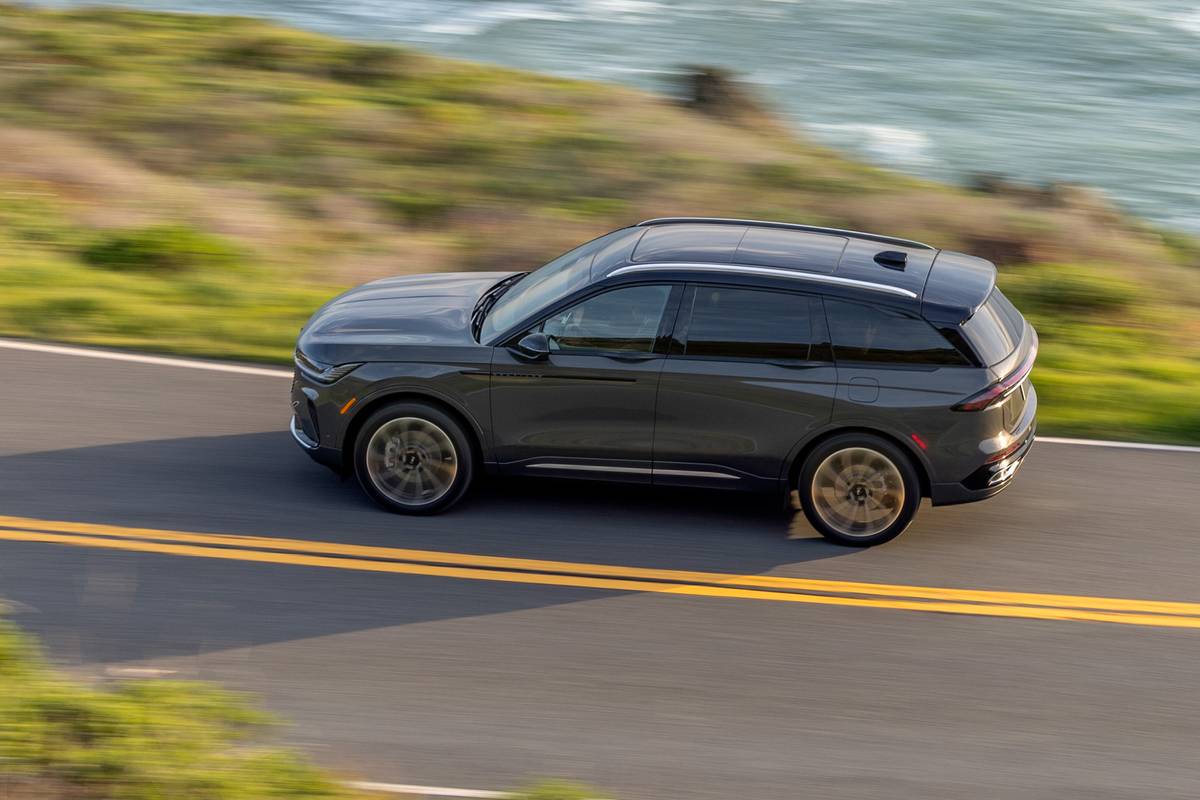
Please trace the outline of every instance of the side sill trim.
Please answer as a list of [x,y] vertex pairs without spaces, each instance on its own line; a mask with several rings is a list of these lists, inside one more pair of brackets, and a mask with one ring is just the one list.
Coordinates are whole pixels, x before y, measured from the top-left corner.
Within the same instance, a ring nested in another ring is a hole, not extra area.
[[652,471],[654,475],[675,476],[706,478],[713,478],[729,480],[740,480],[739,476],[712,471],[696,470],[655,468]]
[[527,469],[568,470],[588,471],[632,474],[651,474],[652,470],[649,468],[596,465],[568,464],[547,462],[527,465]]
[[730,480],[741,480],[738,476],[713,471],[699,470],[671,469],[598,465],[567,464],[550,462],[528,464],[527,469],[566,470],[632,474],[643,474],[725,479]]

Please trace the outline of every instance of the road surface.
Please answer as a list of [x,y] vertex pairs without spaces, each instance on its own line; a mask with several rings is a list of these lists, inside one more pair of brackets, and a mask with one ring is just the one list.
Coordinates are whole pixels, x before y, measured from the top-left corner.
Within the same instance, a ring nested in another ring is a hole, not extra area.
[[[54,658],[82,676],[150,669],[252,691],[292,723],[284,736],[323,764],[361,780],[501,789],[540,774],[578,777],[623,800],[793,800],[797,798],[1188,798],[1200,796],[1200,605],[1200,567],[1200,454],[1037,444],[1013,489],[984,504],[922,511],[914,528],[890,545],[861,552],[829,546],[760,497],[542,482],[488,482],[458,511],[427,519],[384,514],[299,451],[286,432],[288,380],[275,375],[215,371],[0,348],[0,590],[18,623],[42,636]],[[264,538],[215,540],[213,534]]]

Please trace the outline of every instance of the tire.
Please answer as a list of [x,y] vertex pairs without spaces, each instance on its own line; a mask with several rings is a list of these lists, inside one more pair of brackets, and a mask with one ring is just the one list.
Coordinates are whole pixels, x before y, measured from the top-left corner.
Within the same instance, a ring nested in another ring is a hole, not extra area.
[[817,446],[804,460],[796,486],[804,513],[811,525],[826,539],[845,546],[866,547],[884,543],[900,535],[913,520],[921,500],[919,478],[909,455],[888,440],[865,433],[849,433],[835,436]]
[[357,478],[365,493],[386,510],[399,513],[425,515],[441,513],[460,501],[467,491],[474,477],[475,457],[468,434],[456,419],[435,406],[419,402],[398,402],[379,409],[371,414],[360,429],[354,443],[353,463]]

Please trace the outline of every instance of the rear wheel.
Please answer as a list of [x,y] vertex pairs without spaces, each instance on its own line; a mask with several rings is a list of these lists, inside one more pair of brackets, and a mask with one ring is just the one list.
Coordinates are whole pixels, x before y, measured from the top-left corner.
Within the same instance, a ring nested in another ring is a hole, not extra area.
[[919,479],[909,456],[889,441],[872,435],[852,433],[836,436],[818,446],[808,455],[801,469],[797,489],[805,515],[814,528],[826,538],[843,545],[865,547],[889,541],[904,531],[912,521],[920,502]]
[[433,514],[445,510],[460,500],[467,490],[473,476],[474,458],[466,432],[454,418],[434,406],[417,402],[399,402],[373,412],[360,430],[355,442],[354,461],[356,475],[366,493],[387,510],[410,514]]

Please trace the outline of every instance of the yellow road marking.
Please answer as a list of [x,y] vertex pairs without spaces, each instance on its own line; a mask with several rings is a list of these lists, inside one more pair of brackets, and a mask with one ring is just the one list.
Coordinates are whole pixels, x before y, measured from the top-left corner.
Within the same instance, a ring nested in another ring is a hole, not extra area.
[[785,590],[961,602],[1200,616],[1200,603],[966,589],[868,583],[762,575],[747,575],[557,561],[335,543],[318,541],[124,527],[89,523],[41,520],[0,515],[0,526],[31,531],[74,533],[131,539],[141,539],[407,561],[497,569],[558,573],[571,575],[757,588],[778,591]]
[[[872,599],[690,584],[653,582],[641,580],[537,573],[389,561],[379,561],[291,552],[276,552],[226,547],[201,546],[130,538],[113,538],[43,531],[0,529],[0,540],[22,541],[205,558],[364,571],[619,591],[642,592],[869,608],[879,608],[967,615],[1067,621],[1089,621],[1159,627],[1200,628],[1200,617],[995,604],[991,605],[898,599]],[[214,536],[219,539],[253,538]]]
[[[318,567],[329,569],[397,573],[485,581],[647,593],[723,597],[730,599],[806,603],[865,608],[880,608],[1025,619],[1098,621],[1129,625],[1200,628],[1200,616],[1110,612],[1075,608],[1015,606],[1008,604],[983,604],[893,599],[882,600],[727,587],[720,585],[651,582],[638,579],[508,571],[504,570],[346,558],[300,552],[274,552],[232,547],[256,540],[274,543],[287,542],[290,547],[323,546],[332,549],[361,548],[374,554],[392,549],[240,536],[211,535],[141,529],[120,529],[86,523],[63,523],[70,526],[122,530],[122,537],[72,534],[46,530],[0,530],[0,540],[52,543],[80,547],[95,547],[190,557]],[[160,541],[146,541],[150,538],[214,542],[223,547],[210,547]],[[534,561],[526,559],[503,559],[522,563],[565,565],[562,561]],[[432,553],[446,557],[468,557],[459,553]],[[714,576],[715,573],[682,573],[682,575]],[[3,517],[0,524],[7,524],[17,518]],[[872,584],[847,584],[865,588]],[[409,553],[431,553],[424,551],[397,551]],[[657,575],[667,571],[649,570]],[[750,578],[759,576],[730,576],[738,578]],[[492,562],[498,557],[483,557]]]

